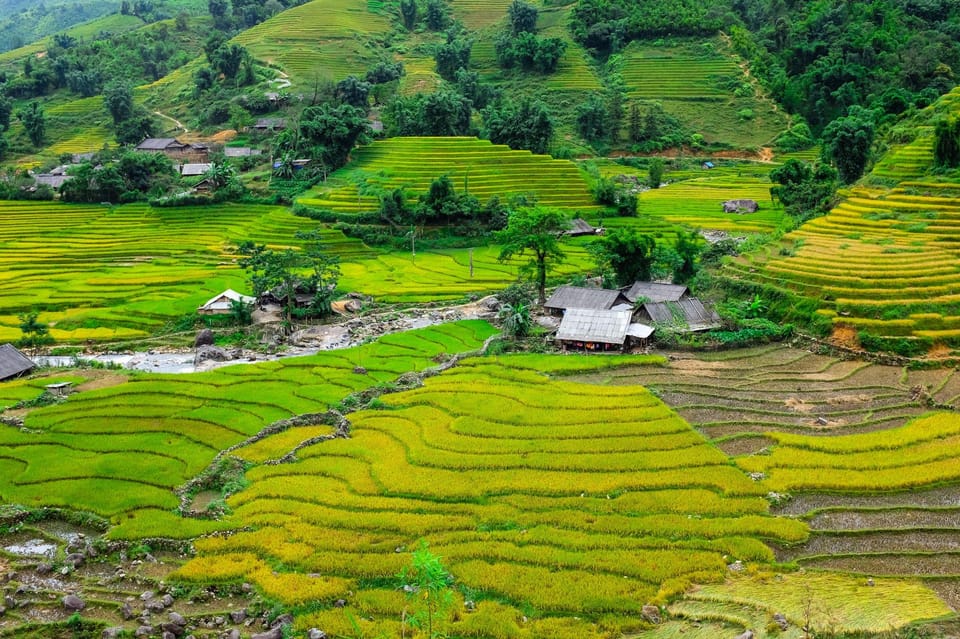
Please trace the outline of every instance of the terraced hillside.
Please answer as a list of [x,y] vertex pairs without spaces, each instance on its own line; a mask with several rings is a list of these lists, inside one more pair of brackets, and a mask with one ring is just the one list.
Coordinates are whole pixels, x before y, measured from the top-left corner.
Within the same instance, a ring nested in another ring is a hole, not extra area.
[[[377,342],[352,349],[252,365],[231,366],[206,373],[179,376],[141,375],[109,388],[75,394],[67,402],[29,413],[24,431],[6,426],[0,427],[0,499],[5,503],[18,503],[28,507],[61,506],[94,513],[121,525],[113,534],[133,538],[159,534],[186,539],[209,529],[223,527],[215,522],[179,519],[171,513],[179,501],[173,489],[199,474],[212,462],[219,452],[252,438],[273,422],[306,413],[321,413],[350,393],[390,382],[406,371],[428,368],[436,356],[476,349],[493,330],[484,322],[465,322],[380,338]],[[330,425],[317,424],[278,434],[271,441],[283,448],[333,431]],[[241,455],[254,461],[269,453],[263,442],[246,447]],[[19,384],[11,399],[27,393]],[[361,362],[367,373],[353,371]],[[41,389],[34,388],[29,398],[37,397]]]
[[674,46],[635,42],[623,52],[621,75],[627,90],[628,99],[657,101],[688,128],[703,135],[708,141],[731,144],[736,147],[754,147],[768,144],[786,128],[786,118],[754,85],[720,39],[711,41],[686,43]]
[[[316,227],[312,222],[294,217],[284,208],[231,205],[212,207],[154,209],[143,205],[112,207],[7,202],[0,206],[0,264],[0,341],[19,339],[17,314],[35,309],[41,311],[41,320],[51,324],[51,335],[58,341],[102,340],[144,336],[155,331],[172,319],[190,312],[206,299],[228,287],[245,290],[244,277],[228,251],[234,242],[249,238],[275,245],[290,245],[297,229]],[[345,257],[370,255],[367,248],[335,231],[326,231],[330,249]]]
[[[960,482],[955,461],[960,422],[956,411],[931,413],[927,403],[960,407],[960,379],[954,370],[914,370],[839,359],[773,346],[707,356],[676,353],[664,367],[635,367],[576,376],[580,382],[621,385],[644,384],[735,459],[738,466],[761,480],[757,484],[780,495],[775,513],[803,518],[811,526],[811,537],[802,544],[777,548],[778,559],[798,562],[805,567],[859,577],[854,593],[866,592],[865,577],[875,578],[877,590],[891,585],[879,577],[922,579],[956,610],[960,605],[960,574],[954,554],[959,531],[957,502]],[[719,620],[739,619],[742,626],[755,628],[767,623],[775,611],[801,607],[805,598],[814,616],[825,623],[847,606],[848,589],[825,573],[819,594],[805,597],[788,574],[777,582],[784,601],[763,603],[755,591],[770,575],[740,577],[720,586],[707,586],[689,593],[670,608],[675,632],[683,631],[683,636],[708,637]],[[864,608],[867,617],[878,611]]]
[[356,151],[350,164],[331,176],[330,186],[320,186],[298,200],[308,206],[332,210],[342,215],[342,219],[349,220],[352,212],[377,210],[379,203],[378,194],[397,188],[405,188],[412,200],[427,191],[431,182],[442,175],[447,175],[460,193],[466,189],[483,203],[493,195],[505,199],[517,194],[533,195],[539,204],[571,210],[592,210],[597,208],[582,176],[572,162],[534,154],[527,151],[515,151],[504,145],[494,145],[488,141],[465,137],[399,137],[375,142]]
[[[292,463],[259,466],[247,473],[252,485],[228,501],[234,512],[225,522],[251,530],[196,542],[199,555],[179,572],[180,578],[197,582],[249,580],[290,606],[312,604],[296,624],[339,634],[349,634],[353,618],[364,634],[398,636],[406,602],[393,577],[406,565],[418,539],[425,539],[458,581],[457,609],[468,595],[476,609],[456,614],[449,633],[460,636],[609,637],[650,628],[638,618],[643,603],[663,603],[682,594],[692,581],[703,585],[671,607],[671,617],[705,619],[691,637],[766,626],[775,610],[785,612],[793,629],[785,637],[801,637],[804,592],[845,601],[828,618],[813,618],[814,627],[866,631],[896,628],[911,620],[946,615],[950,610],[928,589],[913,581],[887,580],[871,591],[853,577],[782,575],[776,587],[749,579],[727,581],[727,564],[737,559],[769,568],[770,550],[757,539],[792,544],[807,540],[802,521],[768,516],[767,488],[731,467],[727,458],[655,397],[638,386],[594,385],[544,378],[544,372],[624,379],[629,369],[639,376],[660,374],[659,358],[619,358],[522,355],[467,360],[419,389],[381,398],[382,409],[351,414],[351,438],[326,441],[300,450]],[[636,636],[671,637],[688,622],[678,621]],[[889,605],[899,596],[909,607]],[[346,608],[331,606],[342,597]]]
[[354,0],[313,0],[302,5],[283,12],[264,22],[239,34],[234,40],[246,47],[258,59],[280,67],[289,75],[292,82],[301,88],[312,87],[316,79],[337,81],[351,74],[361,75],[378,60],[367,38],[384,34],[390,29],[389,20],[381,13],[369,9],[377,3],[358,2]]
[[761,295],[790,301],[793,306],[816,310],[815,324],[827,334],[831,333],[845,345],[856,345],[857,335],[868,347],[889,349],[907,355],[925,355],[932,349],[943,355],[960,344],[960,270],[955,264],[959,255],[956,240],[960,214],[960,184],[946,176],[931,175],[933,135],[929,120],[956,109],[960,94],[955,91],[919,115],[915,140],[892,147],[862,183],[840,193],[840,203],[826,216],[812,220],[783,238],[782,243],[757,251],[729,264],[724,272],[731,277],[758,285]]

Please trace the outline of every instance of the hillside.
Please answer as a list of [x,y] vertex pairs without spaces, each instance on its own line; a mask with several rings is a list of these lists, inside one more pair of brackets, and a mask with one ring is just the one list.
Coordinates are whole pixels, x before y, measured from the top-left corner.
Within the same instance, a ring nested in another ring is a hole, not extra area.
[[733,261],[723,271],[727,276],[754,286],[788,318],[806,320],[843,345],[866,344],[911,355],[925,355],[928,351],[951,352],[960,345],[960,273],[955,265],[959,254],[955,245],[960,215],[958,185],[953,174],[933,171],[933,120],[956,112],[960,93],[955,90],[918,115],[909,126],[912,140],[893,144],[867,177],[856,185],[840,192],[840,202],[825,216],[810,221],[777,242]]

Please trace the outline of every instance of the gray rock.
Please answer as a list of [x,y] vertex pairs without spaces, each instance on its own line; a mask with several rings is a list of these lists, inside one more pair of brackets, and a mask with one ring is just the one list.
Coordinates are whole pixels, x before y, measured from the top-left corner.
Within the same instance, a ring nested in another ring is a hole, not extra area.
[[183,627],[187,625],[186,619],[183,616],[176,612],[170,612],[168,616],[170,623]]
[[[182,635],[185,633],[185,626],[173,623],[165,623],[160,625],[164,635],[164,639],[173,639]],[[170,637],[166,637],[167,634],[171,635]]]
[[641,610],[642,617],[651,624],[661,624],[661,619],[660,610],[657,606],[649,605],[644,605]]
[[11,609],[17,608],[19,604],[11,595],[4,595],[4,604],[6,608]]
[[164,608],[168,608],[173,605],[174,601],[173,597],[169,594],[165,594],[161,597],[160,601],[164,607]]
[[227,638],[225,639],[240,639],[241,635],[238,629],[231,629],[230,631],[226,633],[225,637]]
[[2,617],[6,612],[6,608],[2,605],[0,605],[0,617]]
[[132,619],[135,615],[134,611],[132,607],[129,602],[125,602],[121,608],[120,613],[124,620],[128,620]]
[[155,593],[152,591],[144,591],[140,596],[141,601],[145,602],[155,597]]
[[78,596],[73,594],[68,594],[62,600],[62,604],[67,611],[76,612],[84,609],[86,606],[85,602]]
[[754,635],[753,631],[748,629],[743,633],[734,638],[736,639],[754,639]]
[[476,607],[476,605],[474,601],[470,600],[465,600],[464,603],[464,607],[467,612],[471,612],[475,611]]
[[351,299],[344,303],[344,310],[352,313],[356,313],[362,310],[362,305],[360,301],[355,299]]
[[160,612],[164,610],[166,606],[164,604],[162,600],[158,599],[152,599],[147,601],[145,605],[146,609],[153,612]]
[[124,629],[121,627],[109,627],[104,629],[102,633],[102,639],[116,639],[119,635]]
[[308,630],[307,635],[308,639],[327,639],[327,634],[323,631],[316,628],[312,628]]
[[154,632],[154,627],[147,625],[141,625],[136,629],[135,634],[136,637],[143,637],[152,635]]
[[261,633],[257,633],[252,635],[251,639],[282,639],[282,631],[281,626],[276,626],[266,631]]
[[86,558],[86,556],[82,553],[71,553],[65,557],[65,563],[71,565],[75,568],[83,564]]
[[195,339],[194,347],[197,348],[203,346],[214,345],[214,335],[211,329],[205,328],[197,332]]
[[248,593],[252,592],[253,588],[251,584],[246,582],[245,582],[241,585],[241,589],[243,593]]
[[[286,613],[277,617],[270,625],[271,629],[272,628],[287,626],[291,626],[294,620],[291,614]],[[336,607],[342,607],[346,603],[344,600],[338,600],[336,605],[343,601],[343,605],[340,605]]]
[[728,565],[728,569],[733,572],[740,572],[744,570],[744,563],[740,560],[738,560]]
[[195,362],[212,361],[228,361],[232,358],[228,352],[221,348],[212,345],[199,347],[196,351]]
[[875,586],[875,582],[873,578],[868,578],[866,581],[866,585],[870,587],[871,587]]
[[42,562],[40,564],[39,562],[35,568],[36,573],[41,575],[46,574],[52,571],[54,569],[50,563]]
[[785,616],[781,613],[774,613],[773,618],[774,622],[780,627],[781,631],[786,631],[789,627],[789,623]]
[[228,614],[233,624],[239,624],[243,622],[247,617],[247,613],[246,609],[242,609],[238,610],[232,611]]
[[344,608],[346,605],[346,600],[342,599],[335,600],[334,607],[339,608]]
[[164,630],[161,635],[161,639],[176,639],[176,634],[173,633],[168,630]]
[[226,619],[222,616],[215,616],[213,620],[214,625],[218,626],[222,626],[226,623]]

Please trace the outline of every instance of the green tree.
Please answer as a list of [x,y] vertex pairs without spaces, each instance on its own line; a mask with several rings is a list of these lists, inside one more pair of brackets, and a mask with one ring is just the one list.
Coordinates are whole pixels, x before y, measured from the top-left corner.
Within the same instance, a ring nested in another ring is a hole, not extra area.
[[651,279],[656,247],[655,241],[650,236],[639,233],[636,229],[629,227],[617,227],[590,246],[600,270],[612,271],[618,286],[627,286],[636,281],[647,281]]
[[960,118],[950,118],[937,121],[935,128],[935,136],[934,157],[936,166],[954,168],[960,165]]
[[697,271],[697,260],[703,249],[703,244],[699,234],[695,231],[684,232],[679,230],[673,247],[679,259],[679,263],[673,274],[673,283],[684,284],[691,280]]
[[434,639],[445,636],[443,630],[446,620],[446,616],[453,604],[453,594],[451,589],[452,577],[443,566],[441,558],[430,551],[426,541],[421,540],[417,549],[413,554],[411,566],[404,568],[397,576],[409,600],[414,603],[414,612],[403,620],[411,626],[425,632],[428,639]]
[[498,313],[498,318],[502,324],[503,332],[510,337],[515,339],[524,337],[528,335],[532,326],[532,321],[529,308],[526,304],[520,303],[516,304],[504,303],[501,307]]
[[653,189],[659,188],[662,182],[665,166],[664,160],[658,157],[654,157],[649,160],[648,167],[648,186]]
[[212,66],[218,71],[223,74],[226,79],[235,79],[249,54],[243,46],[236,43],[225,43],[215,50],[210,60]]
[[505,101],[488,107],[483,111],[484,133],[486,137],[496,144],[505,144],[514,149],[526,149],[539,154],[547,153],[554,131],[554,121],[546,105],[542,102],[525,97],[516,102]]
[[115,125],[117,125],[133,116],[134,108],[133,92],[131,84],[123,79],[118,79],[109,83],[104,87],[103,94],[104,105],[111,116]]
[[404,25],[407,29],[412,31],[416,25],[418,9],[416,0],[400,0],[400,11]]
[[789,214],[801,220],[826,212],[830,206],[837,187],[838,172],[827,164],[819,164],[814,166],[796,159],[791,158],[780,167],[770,172],[770,180],[776,184],[770,189],[771,197],[781,201]]
[[628,126],[628,138],[631,143],[639,143],[643,138],[643,126],[640,111],[638,106],[636,103],[632,103],[630,107]]
[[823,157],[837,168],[842,182],[846,184],[853,183],[862,176],[868,162],[875,132],[875,126],[872,114],[867,110],[857,107],[850,107],[847,116],[831,121],[823,131]]
[[494,234],[496,241],[502,245],[498,259],[502,262],[516,256],[531,255],[529,266],[535,270],[535,279],[540,305],[545,302],[546,275],[549,267],[561,262],[566,256],[561,247],[560,239],[568,227],[569,221],[565,215],[558,210],[538,207],[527,207],[513,210],[509,215],[506,228]]
[[451,82],[455,80],[456,74],[459,69],[467,69],[470,63],[470,59],[473,43],[472,39],[457,36],[454,32],[449,31],[446,42],[438,45],[435,51],[436,71],[443,79]]
[[301,148],[290,151],[299,150],[311,158],[321,162],[326,171],[332,171],[344,165],[350,152],[358,142],[363,142],[370,129],[364,110],[347,104],[336,105],[324,104],[305,108],[301,116],[299,126],[299,135],[296,139]]
[[35,146],[40,146],[44,140],[46,121],[44,110],[41,104],[36,101],[32,101],[24,108],[17,113],[17,117],[23,124],[31,143]]
[[426,8],[426,24],[428,28],[433,31],[441,31],[449,25],[448,7],[444,0],[428,0]]
[[369,108],[368,98],[371,86],[368,82],[361,80],[355,76],[351,75],[336,84],[335,95],[336,99],[345,104],[362,109],[366,112]]
[[49,335],[49,328],[47,324],[38,321],[39,312],[35,311],[18,315],[20,323],[19,327],[22,333],[21,339],[17,341],[17,346],[35,349],[54,343],[53,337]]
[[11,117],[13,112],[13,101],[8,97],[4,96],[0,96],[0,128],[5,129],[3,130],[9,129]]
[[538,11],[536,7],[521,0],[513,0],[508,9],[508,16],[513,33],[516,34],[527,32],[534,32],[536,29],[536,24],[538,16]]
[[601,97],[596,95],[592,95],[589,99],[577,107],[576,114],[577,132],[586,140],[593,142],[605,139],[607,131],[607,109]]

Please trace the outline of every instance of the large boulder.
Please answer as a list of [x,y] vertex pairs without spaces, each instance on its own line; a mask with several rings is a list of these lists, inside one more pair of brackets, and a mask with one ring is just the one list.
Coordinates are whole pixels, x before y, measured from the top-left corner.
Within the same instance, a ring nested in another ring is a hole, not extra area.
[[232,355],[223,349],[215,346],[203,346],[197,349],[195,359],[197,363],[205,361],[228,361],[233,359]]
[[196,348],[203,346],[209,346],[214,344],[214,334],[212,330],[208,328],[199,330],[196,336],[194,346]]
[[69,594],[64,597],[62,601],[63,606],[67,611],[76,612],[83,610],[86,606],[85,602],[78,596],[74,594]]
[[657,606],[649,605],[644,605],[641,610],[641,614],[644,619],[650,623],[655,624],[661,624],[661,617],[660,610]]

